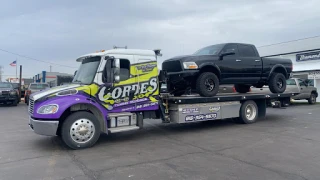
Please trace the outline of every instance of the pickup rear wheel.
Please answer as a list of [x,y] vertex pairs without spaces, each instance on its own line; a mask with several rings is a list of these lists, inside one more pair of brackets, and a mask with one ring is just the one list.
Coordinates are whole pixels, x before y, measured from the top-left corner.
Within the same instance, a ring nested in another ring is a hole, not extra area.
[[283,93],[286,89],[286,80],[285,76],[281,73],[272,73],[271,77],[270,78],[268,83],[270,91],[273,93]]
[[235,84],[234,86],[236,91],[240,93],[246,93],[250,91],[250,86],[248,85]]
[[209,97],[214,96],[218,93],[219,87],[219,80],[217,76],[213,73],[211,72],[204,72],[198,76],[196,83],[196,89],[200,96]]
[[72,149],[81,149],[90,147],[94,145],[100,136],[100,124],[97,118],[92,114],[88,112],[84,112],[82,111],[80,112],[76,112],[67,117],[67,118],[63,123],[61,131],[61,136],[62,140],[66,145]]

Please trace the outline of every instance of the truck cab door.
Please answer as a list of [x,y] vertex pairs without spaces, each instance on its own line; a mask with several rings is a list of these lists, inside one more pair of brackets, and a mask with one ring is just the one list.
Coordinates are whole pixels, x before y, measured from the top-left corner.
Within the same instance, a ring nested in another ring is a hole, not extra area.
[[241,64],[242,69],[240,70],[243,75],[244,83],[258,83],[260,80],[262,72],[262,61],[258,54],[256,52],[253,46],[251,45],[238,44],[239,56],[238,60],[238,64]]
[[135,83],[135,78],[131,75],[131,63],[133,60],[133,55],[119,55],[113,56],[109,56],[113,58],[107,58],[103,67],[101,81],[102,79],[101,85],[98,91],[98,98],[107,109],[115,112],[122,111],[125,106],[130,106],[129,98],[130,92],[135,86],[131,85]]
[[310,94],[308,92],[308,88],[304,81],[302,79],[298,79],[298,83],[300,88],[300,92],[299,97],[301,99],[305,99],[310,97]]
[[[220,59],[216,63],[220,69],[221,73],[221,82],[225,84],[230,83],[232,83],[233,85],[234,82],[242,79],[243,75],[241,71],[241,69],[242,65],[240,61],[238,61],[239,54],[238,52],[238,48],[236,44],[229,44],[225,46],[220,53]],[[223,55],[223,54],[227,53],[231,53],[231,52],[235,54]]]

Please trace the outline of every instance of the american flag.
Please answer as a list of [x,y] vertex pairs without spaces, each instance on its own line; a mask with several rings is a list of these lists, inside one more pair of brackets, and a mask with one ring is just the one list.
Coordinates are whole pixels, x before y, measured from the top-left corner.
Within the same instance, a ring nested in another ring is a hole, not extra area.
[[10,66],[16,66],[16,61],[12,61],[14,62],[10,63]]

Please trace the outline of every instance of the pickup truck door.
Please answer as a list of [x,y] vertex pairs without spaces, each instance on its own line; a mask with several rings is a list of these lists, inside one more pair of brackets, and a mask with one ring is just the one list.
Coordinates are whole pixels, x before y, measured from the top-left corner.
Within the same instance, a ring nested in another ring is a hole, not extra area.
[[238,58],[236,61],[239,66],[240,68],[241,66],[240,73],[241,73],[243,77],[244,83],[256,83],[260,80],[262,72],[262,61],[258,54],[256,52],[253,46],[251,45],[238,44],[239,57]]
[[310,97],[310,94],[308,94],[308,88],[304,82],[303,80],[299,79],[297,79],[297,83],[299,88],[300,88],[300,93],[293,98],[296,99],[305,99]]
[[238,50],[237,44],[228,44],[222,49],[221,53],[228,52],[233,52],[236,54],[232,55],[228,55],[221,57],[222,58],[218,61],[216,63],[220,69],[221,73],[221,82],[225,84],[229,83],[234,84],[235,81],[240,81],[243,79],[243,75],[241,71],[242,65],[241,67],[241,62],[235,61],[237,60],[239,55]]

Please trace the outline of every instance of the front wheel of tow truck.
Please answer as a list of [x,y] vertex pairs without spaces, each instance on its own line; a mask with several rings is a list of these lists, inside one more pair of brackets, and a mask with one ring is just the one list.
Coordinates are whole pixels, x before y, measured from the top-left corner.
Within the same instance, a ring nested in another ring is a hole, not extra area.
[[61,136],[62,140],[66,145],[72,149],[82,149],[91,147],[96,143],[100,136],[100,124],[97,118],[92,114],[88,112],[80,111],[82,112],[76,112],[67,117],[65,121],[63,123],[61,130]]
[[251,100],[249,100],[242,103],[239,114],[239,119],[238,117],[237,122],[244,124],[248,124],[255,123],[258,117],[258,108],[257,104],[253,101]]
[[209,97],[215,96],[218,93],[219,89],[219,80],[217,76],[214,73],[210,72],[202,72],[204,73],[200,74],[196,81],[196,89],[200,96]]

